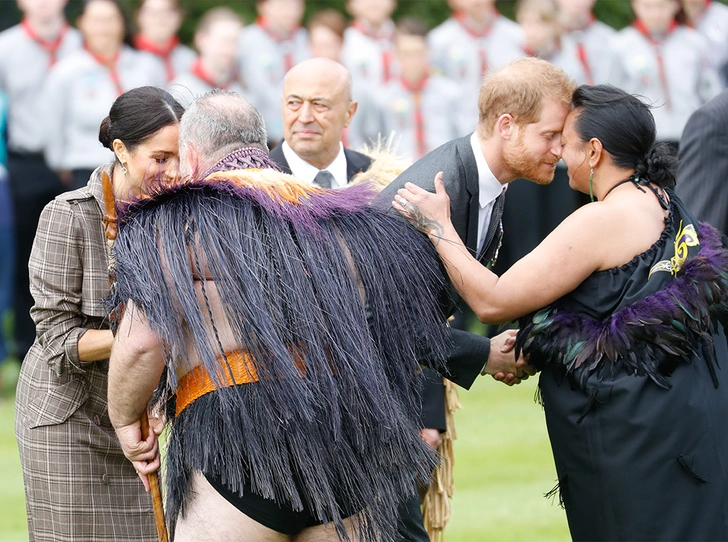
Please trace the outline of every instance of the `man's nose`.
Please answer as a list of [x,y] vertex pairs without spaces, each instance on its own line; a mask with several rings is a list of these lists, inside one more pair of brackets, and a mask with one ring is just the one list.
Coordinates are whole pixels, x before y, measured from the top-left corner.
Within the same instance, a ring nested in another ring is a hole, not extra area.
[[555,138],[554,144],[551,151],[557,158],[561,158],[562,154],[562,150],[561,137],[556,137],[558,138]]
[[299,111],[299,121],[302,123],[309,123],[314,121],[313,110],[313,106],[308,102],[303,102],[303,103]]

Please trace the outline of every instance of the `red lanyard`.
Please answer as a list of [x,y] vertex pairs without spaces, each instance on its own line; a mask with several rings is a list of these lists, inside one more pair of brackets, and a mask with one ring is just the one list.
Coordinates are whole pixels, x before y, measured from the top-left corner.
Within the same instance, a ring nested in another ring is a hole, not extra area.
[[659,41],[654,39],[646,26],[641,20],[637,19],[634,23],[634,27],[648,40],[653,47],[657,58],[658,69],[660,81],[664,96],[666,101],[665,106],[669,111],[671,108],[671,104],[669,87],[664,60],[662,53],[662,47],[664,43],[673,31],[678,27],[678,23],[674,19],[670,24],[663,40]]
[[161,46],[155,43],[141,34],[137,34],[134,38],[134,44],[137,49],[153,54],[161,58],[165,64],[167,81],[169,82],[174,79],[175,75],[174,68],[171,59],[172,52],[179,44],[179,39],[174,35],[165,45]]
[[[463,29],[472,37],[478,40],[486,38],[489,36],[493,26],[493,23],[499,15],[498,11],[494,9],[489,23],[481,28],[476,28],[472,26],[472,23],[466,13],[462,11],[456,11],[453,16],[460,24]],[[479,47],[480,73],[482,75],[488,70],[488,63],[487,52],[481,40]]]
[[88,49],[87,45],[84,42],[84,48],[94,59],[100,65],[108,69],[112,82],[114,85],[117,93],[117,97],[124,93],[124,89],[121,83],[120,77],[116,65],[120,55],[120,51],[116,52],[113,58],[109,59],[106,59]]
[[64,23],[57,37],[53,41],[46,40],[39,36],[26,19],[21,22],[21,26],[28,36],[49,54],[50,62],[49,66],[53,66],[57,60],[57,53],[60,48],[66,33],[70,27],[67,23]]
[[211,74],[204,66],[199,56],[192,65],[190,69],[191,73],[210,86],[214,88],[228,89],[232,81],[232,79],[225,83],[220,84],[216,82]]
[[417,158],[419,158],[425,155],[427,151],[424,127],[424,118],[422,110],[422,93],[430,77],[427,75],[415,82],[412,82],[402,78],[401,83],[405,89],[409,91],[412,95],[414,104],[414,116],[416,132]]
[[385,28],[379,32],[375,32],[368,22],[358,19],[353,22],[351,26],[369,38],[377,41],[384,45],[381,56],[382,68],[382,81],[386,83],[392,79],[392,74],[393,53],[391,49],[394,38],[393,32],[389,29]]
[[[277,44],[281,44],[285,42],[292,42],[298,27],[286,34],[282,33],[271,27],[267,20],[261,16],[257,16],[256,22]],[[293,48],[293,44],[284,51],[284,69],[286,73],[294,66],[295,62]]]
[[589,62],[586,47],[583,42],[583,36],[581,36],[581,32],[586,32],[594,23],[596,19],[593,13],[589,13],[589,19],[586,25],[582,28],[578,29],[577,38],[577,57],[584,71],[586,82],[589,85],[594,85],[594,80],[593,73]]

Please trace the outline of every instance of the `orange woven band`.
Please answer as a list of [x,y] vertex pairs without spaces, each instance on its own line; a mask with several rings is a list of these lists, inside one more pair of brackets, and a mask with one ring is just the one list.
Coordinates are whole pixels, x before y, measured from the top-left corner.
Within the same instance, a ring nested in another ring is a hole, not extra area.
[[[176,392],[176,416],[179,416],[184,409],[202,396],[214,391],[221,387],[229,387],[257,382],[259,381],[258,373],[254,362],[248,353],[237,350],[227,354],[219,359],[220,365],[219,378],[220,382],[217,386],[204,367],[200,365],[187,373],[180,379]],[[303,378],[306,373],[306,366],[300,348],[293,347],[289,349],[291,355]]]
[[[184,409],[196,400],[205,395],[218,389],[218,387],[212,379],[204,367],[200,365],[184,375],[180,380],[176,392],[176,413],[177,417]],[[221,364],[220,379],[220,386],[225,387],[256,382],[258,381],[257,370],[249,355],[239,351],[234,351],[219,359]]]

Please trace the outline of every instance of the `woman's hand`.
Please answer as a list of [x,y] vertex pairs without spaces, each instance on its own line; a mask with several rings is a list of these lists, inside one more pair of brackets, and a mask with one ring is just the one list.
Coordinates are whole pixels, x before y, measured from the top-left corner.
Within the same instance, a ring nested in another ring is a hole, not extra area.
[[434,179],[435,193],[429,192],[411,183],[406,183],[404,187],[398,191],[392,204],[394,208],[419,230],[431,236],[436,244],[443,235],[446,226],[450,221],[450,201],[445,189],[442,172],[439,172]]

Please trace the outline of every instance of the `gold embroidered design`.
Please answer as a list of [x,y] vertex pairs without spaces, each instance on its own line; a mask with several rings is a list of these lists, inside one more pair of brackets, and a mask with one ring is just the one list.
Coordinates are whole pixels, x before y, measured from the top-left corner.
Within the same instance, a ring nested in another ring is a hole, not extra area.
[[699,246],[700,244],[696,230],[693,224],[688,224],[683,228],[681,220],[679,229],[675,239],[675,255],[668,260],[661,260],[650,269],[648,279],[656,272],[662,271],[669,272],[673,275],[677,274],[688,257],[689,247]]

